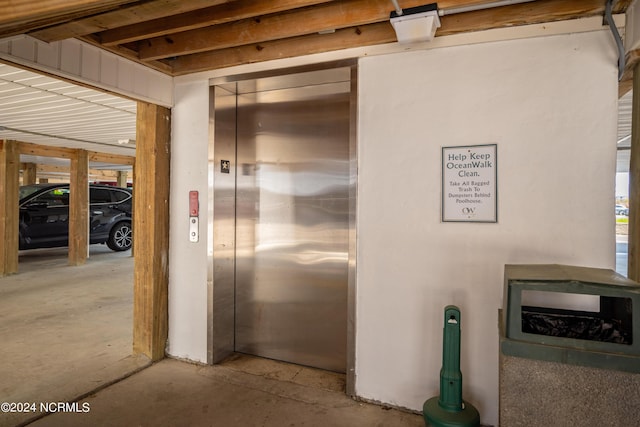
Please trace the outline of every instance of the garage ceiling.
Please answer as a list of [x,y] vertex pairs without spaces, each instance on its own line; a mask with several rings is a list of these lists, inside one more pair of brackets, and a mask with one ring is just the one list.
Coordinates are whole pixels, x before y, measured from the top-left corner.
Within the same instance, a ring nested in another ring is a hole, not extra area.
[[632,107],[632,102],[633,92],[630,91],[618,100],[618,127],[617,144],[618,148],[617,165],[617,172],[624,173],[629,172],[630,157],[631,137]]
[[[11,0],[0,3],[0,37],[22,34],[28,34],[42,41],[51,42],[72,38],[77,38],[171,75],[179,75],[280,58],[299,56],[348,48],[396,42],[396,36],[389,22],[389,13],[395,8],[389,0],[93,0],[41,1]],[[604,15],[605,0],[539,0],[526,2],[485,0],[441,0],[436,3],[442,14],[442,24],[435,37],[473,31]],[[405,9],[430,3],[424,0],[398,0],[399,6]],[[613,13],[623,13],[632,0],[618,0]],[[459,7],[485,7],[481,10],[459,13]],[[491,6],[510,3],[521,3],[498,7]]]
[[[130,156],[135,156],[136,114],[136,102],[103,92],[4,64],[0,64],[0,138],[56,147],[63,147]],[[21,155],[21,161],[41,164],[68,165],[68,160]],[[130,166],[118,166],[101,163],[92,163],[91,167],[95,169],[101,168],[130,170]]]

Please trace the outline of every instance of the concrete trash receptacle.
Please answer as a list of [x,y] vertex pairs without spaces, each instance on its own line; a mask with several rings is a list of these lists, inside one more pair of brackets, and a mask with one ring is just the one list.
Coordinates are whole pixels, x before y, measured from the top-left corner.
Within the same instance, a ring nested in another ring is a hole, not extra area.
[[[640,317],[640,285],[610,270],[559,265],[506,265],[505,273],[503,309],[500,314],[500,426],[543,426],[592,425],[605,426],[640,425]],[[563,301],[582,300],[592,308],[566,308]],[[531,300],[543,301],[540,306],[532,304]]]

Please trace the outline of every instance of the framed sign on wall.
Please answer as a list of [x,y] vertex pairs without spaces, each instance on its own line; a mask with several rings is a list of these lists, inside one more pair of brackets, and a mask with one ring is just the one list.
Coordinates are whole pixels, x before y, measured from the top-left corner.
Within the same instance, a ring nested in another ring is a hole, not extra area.
[[454,147],[442,147],[442,222],[497,222],[497,144],[488,144],[486,145],[458,146]]

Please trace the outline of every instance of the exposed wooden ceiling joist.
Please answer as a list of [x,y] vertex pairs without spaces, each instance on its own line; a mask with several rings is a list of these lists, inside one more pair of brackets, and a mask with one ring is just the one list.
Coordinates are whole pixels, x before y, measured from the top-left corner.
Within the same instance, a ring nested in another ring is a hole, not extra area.
[[[54,11],[57,18],[42,26],[42,20],[52,19],[49,11],[36,7],[25,23],[24,32],[48,42],[77,37],[110,51],[171,75],[176,75],[271,59],[305,55],[354,47],[396,42],[395,35],[389,21],[389,13],[395,8],[390,0],[106,0],[55,0],[51,2],[32,2],[28,0],[15,0],[25,4],[54,3],[59,7]],[[605,0],[534,0],[526,3],[442,16],[442,24],[435,37],[452,34],[594,16],[604,14]],[[442,0],[437,3],[440,10],[446,11],[463,6],[476,5],[487,6],[495,0]],[[430,3],[422,0],[397,0],[403,9]],[[624,12],[632,0],[619,0],[615,6],[615,13]],[[72,15],[61,16],[63,9]],[[0,37],[4,28],[0,20]],[[107,9],[97,11],[98,5]]]
[[328,2],[333,0],[273,0],[267,4],[250,0],[240,0],[227,4],[219,5],[182,14],[117,28],[112,30],[104,31],[98,34],[102,44],[106,46],[111,46],[154,37],[216,25],[253,17],[265,15]]
[[442,27],[438,30],[437,35],[446,35],[500,28],[535,24],[539,23],[581,18],[600,15],[604,15],[605,5],[604,0],[543,0],[525,3],[497,9],[488,9],[470,13],[464,13],[442,17]]
[[[259,37],[246,44],[240,46],[215,50],[208,52],[179,56],[170,62],[175,76],[198,71],[228,67],[245,63],[250,63],[363,46],[368,46],[396,42],[396,35],[391,26],[384,20],[378,23],[343,29],[330,34],[313,34],[300,37],[285,37],[265,42]],[[499,11],[492,9],[475,12],[441,17],[442,25],[438,30],[437,35],[447,35],[520,25],[525,21],[529,23],[547,22],[602,14],[603,10],[599,0],[547,0],[517,5]]]
[[[385,0],[349,0],[340,2],[334,2],[293,12],[268,15],[260,18],[248,19],[175,34],[170,36],[152,38],[139,44],[139,54],[141,60],[152,60],[226,48],[243,45],[293,37],[389,20],[389,2]],[[408,0],[404,3],[416,6],[424,0]]]
[[22,0],[9,0],[0,2],[0,37],[24,33],[30,30],[52,25],[56,25],[89,15],[97,14],[111,10],[125,4],[134,2],[137,0],[52,0],[44,1]]
[[85,35],[110,29],[170,16],[204,8],[215,5],[228,3],[232,0],[166,0],[162,1],[155,1],[137,2],[127,7],[73,21],[67,24],[59,25],[33,32],[33,36],[47,42],[56,41]]
[[181,56],[171,61],[172,68],[175,75],[181,75],[199,71],[223,68],[238,65],[325,52],[327,51],[374,45],[382,43],[389,43],[395,41],[395,33],[391,27],[382,23],[360,26],[359,27],[342,29],[330,34],[319,34],[276,40],[263,43],[241,46],[190,55]]

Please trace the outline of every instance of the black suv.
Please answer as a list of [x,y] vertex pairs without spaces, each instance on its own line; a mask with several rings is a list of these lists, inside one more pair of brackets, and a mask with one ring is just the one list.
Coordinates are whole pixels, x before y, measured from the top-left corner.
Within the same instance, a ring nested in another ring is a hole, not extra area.
[[[19,213],[20,217],[19,230],[19,249],[29,249],[68,246],[69,206],[69,197],[70,191],[69,184],[35,184],[20,187]],[[90,244],[106,243],[109,248],[115,251],[124,251],[130,249],[132,244],[132,194],[130,189],[100,185],[90,184],[89,224]]]

